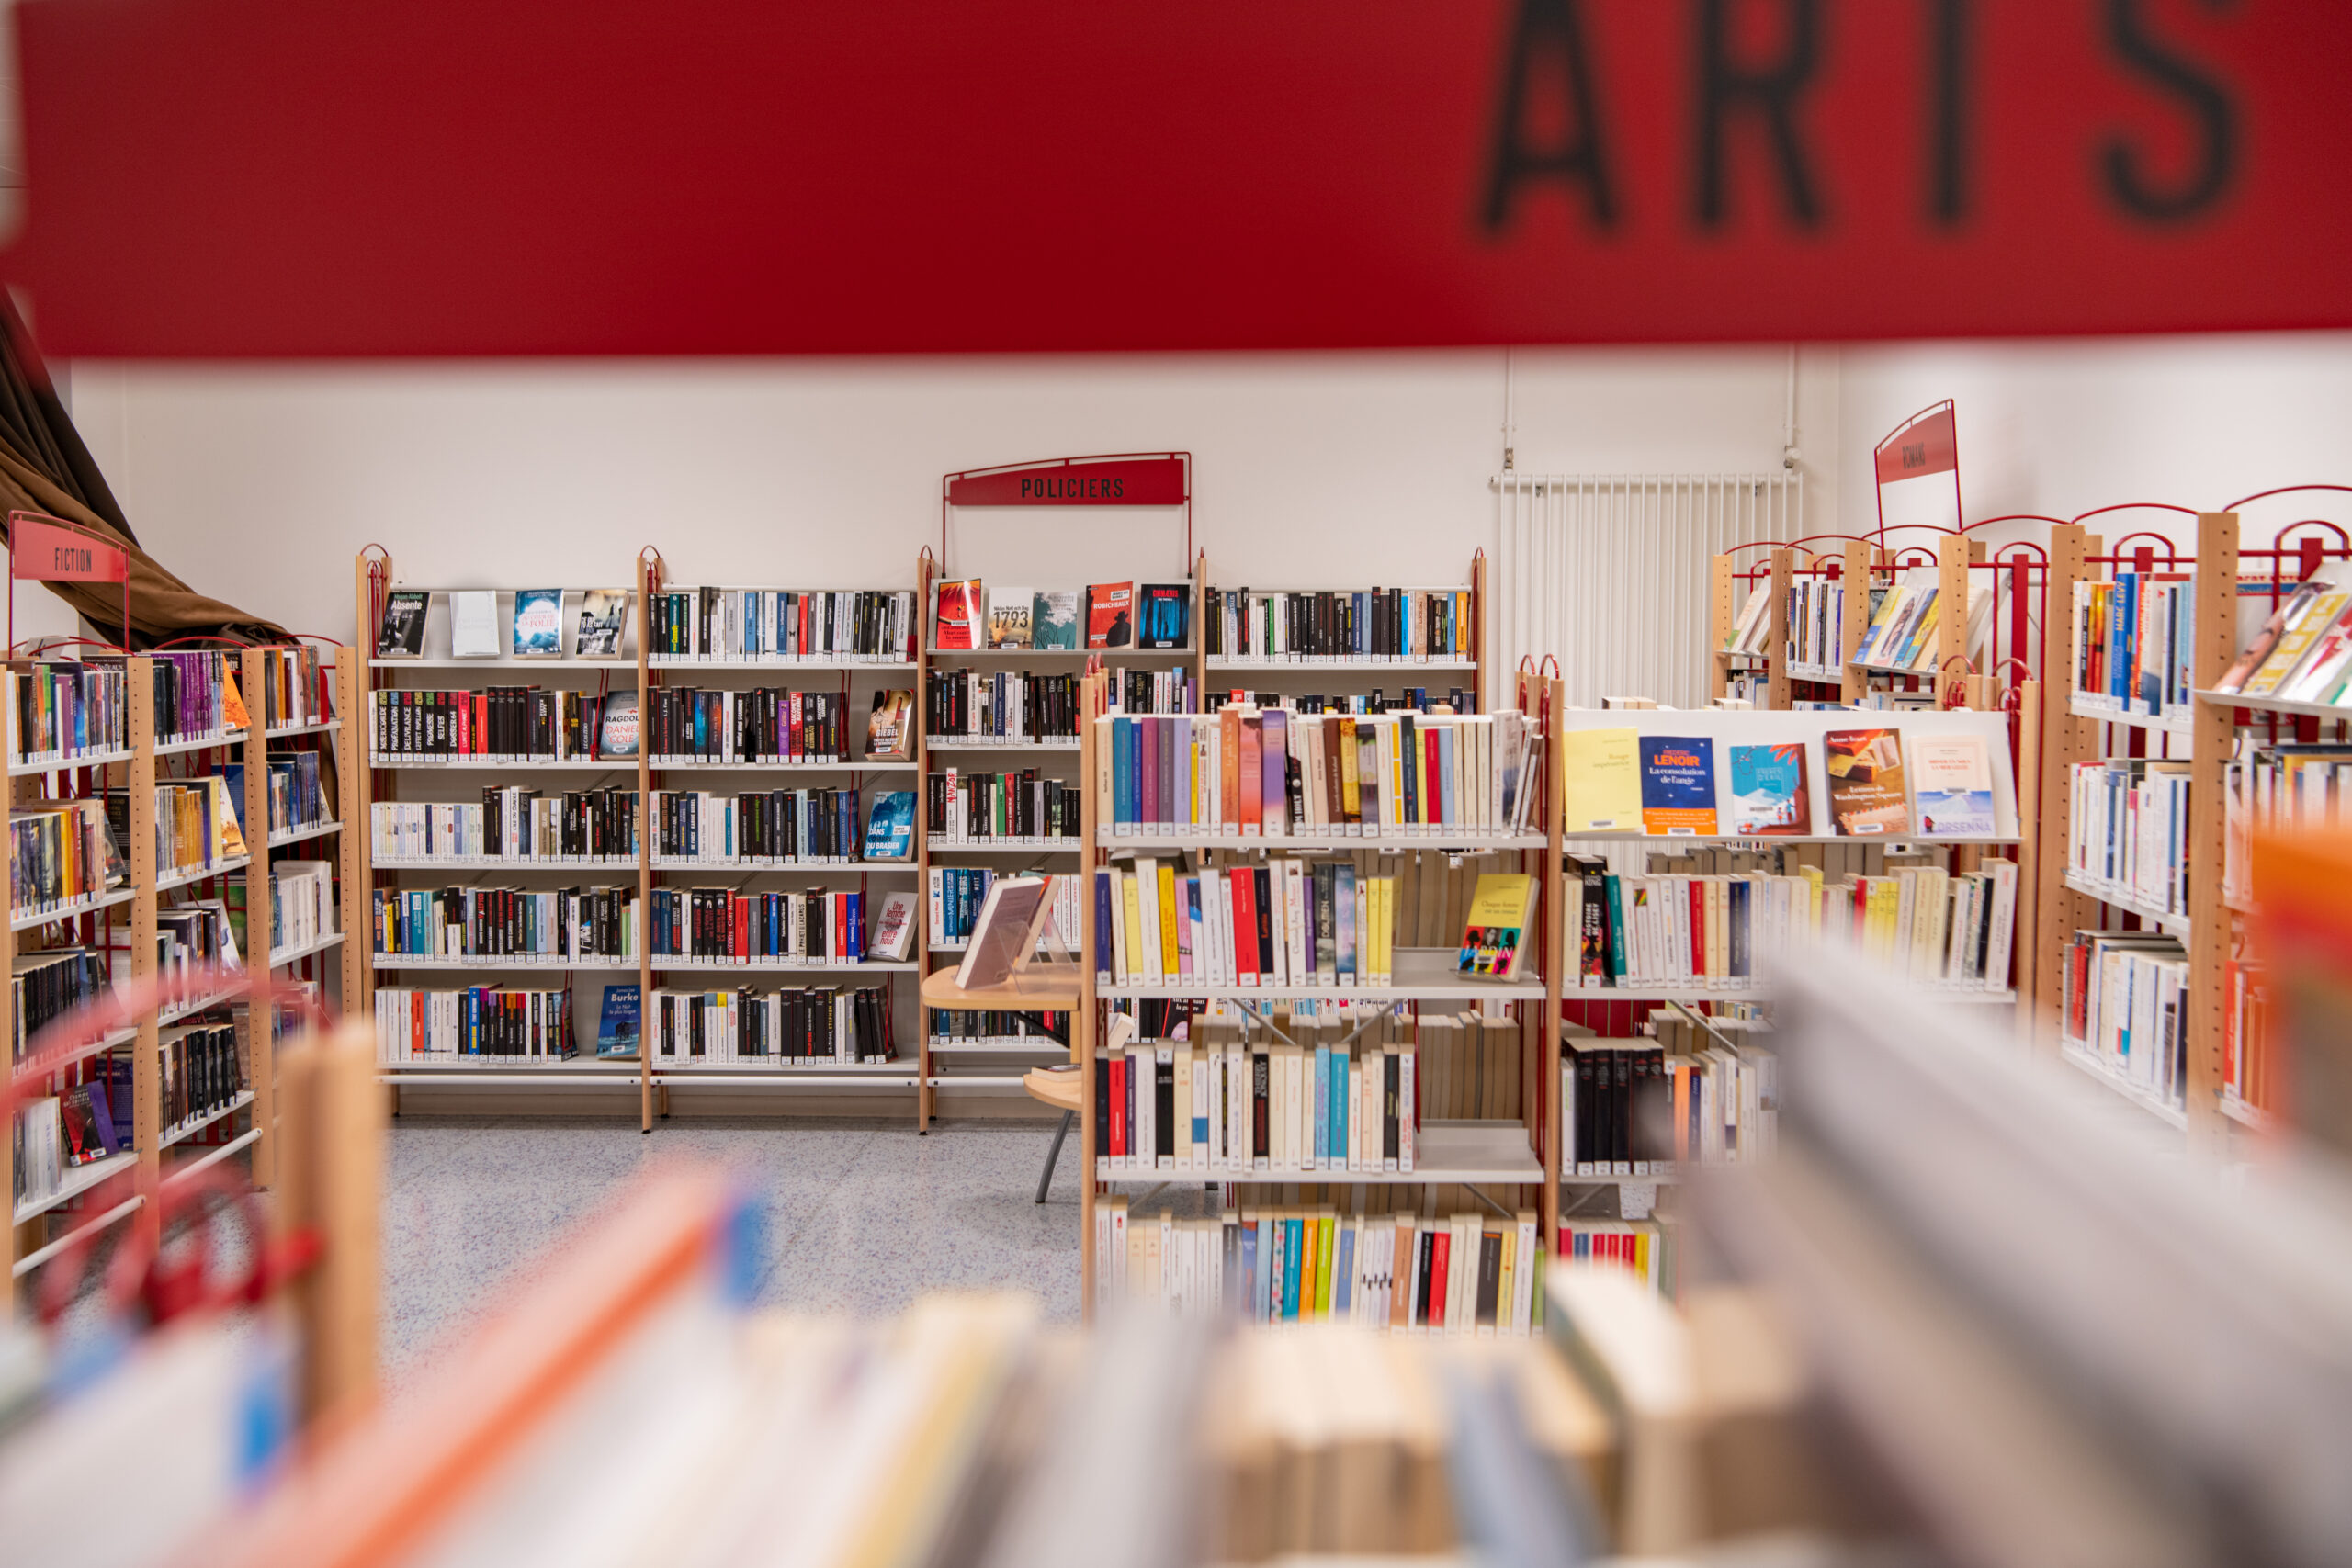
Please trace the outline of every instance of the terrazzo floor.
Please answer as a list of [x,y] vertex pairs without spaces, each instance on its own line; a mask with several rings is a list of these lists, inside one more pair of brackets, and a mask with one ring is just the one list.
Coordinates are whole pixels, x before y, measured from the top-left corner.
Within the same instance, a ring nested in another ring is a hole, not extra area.
[[1065,1148],[1046,1203],[1032,1202],[1051,1129],[1035,1124],[944,1124],[920,1137],[902,1122],[671,1121],[649,1136],[617,1119],[401,1117],[390,1127],[383,1215],[382,1348],[387,1382],[397,1387],[443,1337],[461,1330],[522,1269],[652,1159],[681,1155],[727,1163],[746,1171],[769,1201],[761,1302],[782,1308],[879,1314],[898,1312],[926,1289],[1016,1287],[1036,1293],[1055,1318],[1075,1319],[1079,1299],[1080,1166],[1074,1135]]

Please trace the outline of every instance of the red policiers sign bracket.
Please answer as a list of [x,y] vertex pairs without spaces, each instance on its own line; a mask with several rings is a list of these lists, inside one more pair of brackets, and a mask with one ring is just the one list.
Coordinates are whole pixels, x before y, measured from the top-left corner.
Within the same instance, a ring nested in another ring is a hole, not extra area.
[[1187,570],[1193,554],[1190,485],[1191,452],[1164,452],[1078,456],[947,473],[943,479],[941,560],[947,562],[949,509],[959,507],[1148,506],[1182,508]]
[[1949,473],[1951,495],[1949,521],[1907,515],[1917,508],[1904,507],[1906,515],[1894,525],[1911,525],[1925,522],[1957,532],[1965,529],[1957,453],[1956,404],[1948,399],[1906,418],[1873,449],[1875,492],[1879,523],[1877,545],[1884,548],[1887,528],[1887,487]]
[[19,581],[41,581],[116,582],[124,585],[120,648],[128,651],[130,554],[105,536],[79,524],[37,513],[14,510],[7,518],[9,556],[8,650],[15,652],[14,620],[15,585]]

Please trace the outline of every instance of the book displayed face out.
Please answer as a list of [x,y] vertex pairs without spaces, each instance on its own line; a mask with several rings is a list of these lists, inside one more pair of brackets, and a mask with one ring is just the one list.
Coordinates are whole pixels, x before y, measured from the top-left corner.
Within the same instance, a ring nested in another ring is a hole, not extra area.
[[990,887],[958,971],[957,984],[967,990],[1003,985],[1034,952],[1043,922],[1050,911],[1051,877],[1019,877],[998,880]]

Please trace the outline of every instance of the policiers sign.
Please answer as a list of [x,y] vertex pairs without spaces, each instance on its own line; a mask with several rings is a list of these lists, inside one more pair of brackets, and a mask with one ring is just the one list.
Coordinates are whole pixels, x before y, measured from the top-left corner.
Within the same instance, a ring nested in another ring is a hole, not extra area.
[[730,0],[649,8],[637,0],[171,0],[171,4],[19,6],[28,186],[26,228],[0,261],[56,353],[155,356],[1125,350],[2242,329],[2352,325],[2351,93],[2352,6],[2329,0],[1195,0],[1173,6],[1112,0],[901,0],[884,6]]

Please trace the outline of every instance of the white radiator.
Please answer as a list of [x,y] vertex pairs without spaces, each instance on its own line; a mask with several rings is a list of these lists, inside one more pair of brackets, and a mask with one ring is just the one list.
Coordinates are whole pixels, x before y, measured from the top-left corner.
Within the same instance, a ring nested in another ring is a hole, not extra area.
[[[1737,545],[1764,540],[1792,541],[1805,532],[1801,470],[1741,475],[1604,476],[1505,474],[1493,478],[1501,550],[1494,600],[1498,612],[1496,701],[1504,700],[1521,655],[1557,656],[1571,705],[1598,707],[1603,696],[1646,696],[1669,706],[1702,707],[1709,697],[1709,585],[1712,557]],[[1761,562],[1766,551],[1743,554],[1740,563]]]

